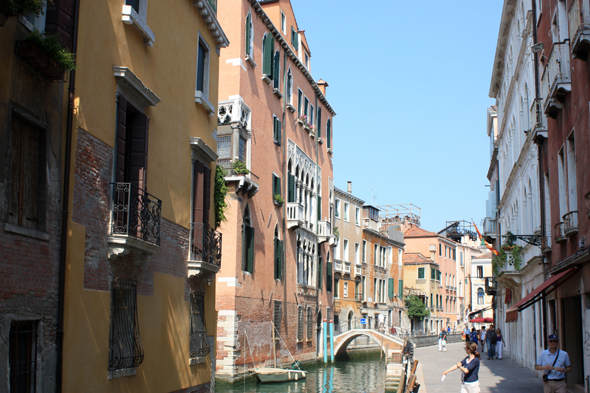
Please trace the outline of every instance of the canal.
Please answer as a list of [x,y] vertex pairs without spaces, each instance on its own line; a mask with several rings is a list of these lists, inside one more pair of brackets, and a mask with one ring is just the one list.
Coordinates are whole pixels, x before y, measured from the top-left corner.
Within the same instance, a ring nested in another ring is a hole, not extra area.
[[385,372],[386,362],[377,356],[365,359],[337,361],[333,364],[318,363],[310,365],[305,365],[301,367],[308,372],[306,380],[274,384],[262,384],[255,382],[237,383],[231,386],[217,384],[215,392],[220,393],[259,392],[271,392],[275,393],[282,392],[299,393],[303,392],[312,393],[342,393],[346,392],[363,393],[377,393],[385,391]]

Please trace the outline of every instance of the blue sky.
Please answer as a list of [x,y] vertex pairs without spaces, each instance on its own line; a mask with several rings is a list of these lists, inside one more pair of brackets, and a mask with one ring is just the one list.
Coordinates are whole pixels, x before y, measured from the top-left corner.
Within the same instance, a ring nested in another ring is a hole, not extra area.
[[485,215],[485,203],[488,191],[489,141],[486,135],[486,109],[495,102],[488,96],[503,1],[497,0],[469,0],[379,1],[291,0],[299,27],[305,31],[312,55],[312,74],[316,80],[323,79],[329,83],[326,96],[337,115],[334,119],[334,150],[335,186],[345,190],[347,181],[352,181],[353,193],[367,202],[378,205],[413,203],[421,208],[422,228],[436,232],[443,228],[447,220],[474,220],[479,225]]

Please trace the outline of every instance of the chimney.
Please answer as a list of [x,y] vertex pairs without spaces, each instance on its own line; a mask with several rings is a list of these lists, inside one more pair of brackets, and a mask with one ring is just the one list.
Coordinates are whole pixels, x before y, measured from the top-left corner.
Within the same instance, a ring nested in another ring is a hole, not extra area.
[[352,183],[353,182],[349,181],[346,183],[348,184],[347,187],[347,191],[350,195],[352,192]]
[[322,79],[320,79],[317,83],[318,86],[323,95],[326,96],[326,88],[329,86],[327,82]]
[[436,251],[436,246],[435,244],[431,244],[429,248],[430,252],[430,258],[433,262],[435,261]]

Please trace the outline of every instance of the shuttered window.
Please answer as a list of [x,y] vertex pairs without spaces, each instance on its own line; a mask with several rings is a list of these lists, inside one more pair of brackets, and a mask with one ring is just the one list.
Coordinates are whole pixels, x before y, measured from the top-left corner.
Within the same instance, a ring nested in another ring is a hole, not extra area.
[[275,194],[281,196],[281,179],[277,175],[273,174],[273,198]]
[[122,95],[119,95],[117,101],[117,139],[116,154],[117,182],[125,182],[130,183],[142,190],[146,190],[147,170],[148,135],[149,121],[145,114],[138,111],[132,106],[127,101]]
[[283,277],[283,254],[284,242],[276,237],[274,240],[274,262],[275,260],[274,267],[274,278],[280,281]]
[[398,281],[398,287],[399,285],[398,292],[398,296],[401,298],[399,299],[403,299],[403,281],[404,280],[400,279]]
[[273,87],[277,89],[280,89],[280,51],[277,50],[274,55],[273,63],[273,78],[274,82]]
[[297,103],[298,107],[297,108],[298,116],[301,116],[302,112],[302,105],[303,95],[302,91],[298,89],[298,99]]
[[392,278],[388,278],[388,296],[391,300],[394,296],[395,292],[394,279]]
[[251,225],[250,215],[248,207],[246,208],[243,221],[242,228],[242,269],[247,272],[253,273],[254,261],[254,255],[255,229]]
[[321,108],[318,108],[317,111],[317,134],[318,138],[321,138],[322,135],[321,130]]
[[275,340],[279,340],[280,338],[281,329],[282,309],[282,302],[280,301],[274,301],[273,317],[273,321],[275,330]]
[[425,268],[423,267],[419,267],[418,270],[418,279],[424,279],[425,277]]
[[326,282],[326,291],[328,292],[332,292],[332,262],[327,262],[326,277],[327,281]]
[[299,342],[303,341],[304,335],[304,312],[303,307],[299,306],[298,305],[297,312],[297,341]]
[[263,74],[265,74],[271,79],[273,79],[273,73],[274,47],[274,37],[267,33],[263,39]]
[[280,120],[275,116],[273,118],[273,137],[274,141],[280,144],[282,140],[282,124]]
[[331,119],[328,119],[327,122],[326,132],[327,148],[331,148]]
[[245,46],[245,54],[251,57],[252,55],[252,18],[251,13],[248,13],[246,20],[246,25]]
[[323,260],[321,255],[318,255],[318,275],[317,273],[318,281],[318,289],[321,290],[323,286],[322,283],[323,283],[322,270]]
[[432,267],[431,268],[431,280],[436,280],[436,269]]
[[199,42],[198,46],[197,63],[197,75],[196,90],[199,91],[204,92],[205,82],[205,77],[206,59],[208,50],[202,42]]
[[295,177],[292,173],[288,173],[288,202],[295,202]]
[[317,198],[317,217],[318,221],[321,221],[322,215],[322,211],[321,206],[322,208],[321,201],[321,196],[318,195]]
[[307,339],[308,341],[313,339],[313,309],[310,305],[307,308],[307,316],[306,320],[307,326]]
[[296,30],[292,27],[291,32],[291,43],[296,51],[298,50],[298,34]]

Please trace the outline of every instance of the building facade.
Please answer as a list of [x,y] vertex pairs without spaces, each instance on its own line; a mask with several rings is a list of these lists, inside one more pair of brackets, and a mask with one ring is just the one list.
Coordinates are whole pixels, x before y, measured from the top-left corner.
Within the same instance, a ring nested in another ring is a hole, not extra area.
[[216,167],[216,108],[219,65],[218,51],[229,43],[216,17],[215,2],[187,2],[171,5],[160,2],[114,0],[101,2],[80,2],[78,44],[72,129],[73,133],[68,225],[63,392],[163,391],[202,392],[213,390],[217,323],[215,308],[215,274],[219,269],[221,235],[215,231],[214,175]]
[[217,279],[218,340],[217,345],[217,377],[232,380],[245,371],[264,364],[274,364],[276,352],[277,364],[289,360],[289,352],[298,360],[314,360],[324,353],[321,336],[333,321],[333,256],[332,215],[333,209],[332,128],[334,111],[326,99],[326,82],[312,78],[309,48],[304,31],[299,28],[289,0],[263,1],[232,0],[220,2],[218,15],[233,45],[221,51],[218,121],[218,163],[226,169],[225,180],[228,190],[226,219],[220,229],[223,234],[223,263]]
[[[469,314],[469,321],[483,319],[483,321],[469,324],[479,330],[483,326],[488,326],[493,321],[494,311],[492,307],[493,297],[486,289],[486,285],[492,277],[492,253],[489,252],[473,257],[471,261],[471,271],[470,275],[471,279],[471,297],[470,301],[473,309]],[[488,280],[486,283],[486,277]]]

